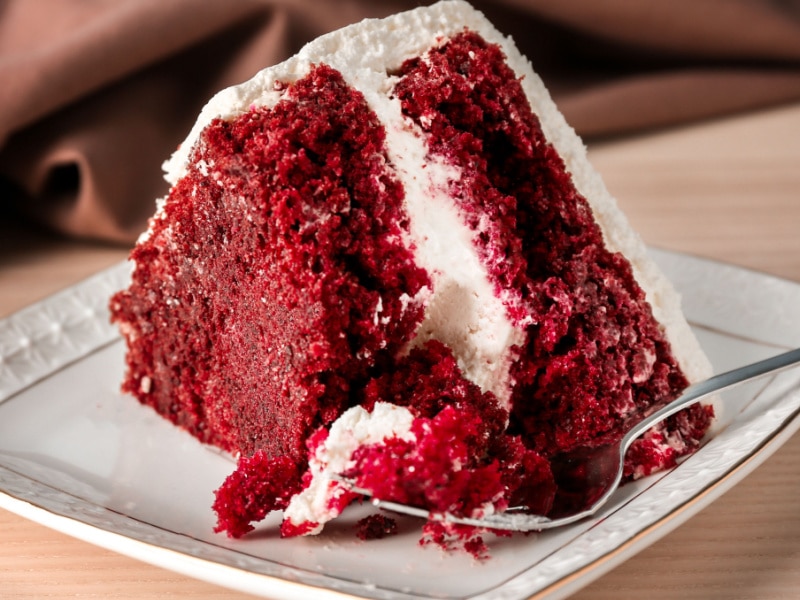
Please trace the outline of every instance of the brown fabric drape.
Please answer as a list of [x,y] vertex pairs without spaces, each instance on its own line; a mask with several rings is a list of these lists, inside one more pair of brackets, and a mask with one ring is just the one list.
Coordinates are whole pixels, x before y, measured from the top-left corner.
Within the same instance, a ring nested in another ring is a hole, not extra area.
[[[154,199],[166,191],[159,166],[184,137],[203,104],[219,88],[245,80],[261,68],[283,60],[318,35],[366,17],[379,17],[412,7],[420,2],[285,0],[5,0],[0,11],[0,216],[19,213],[68,235],[129,243],[142,229],[154,208]],[[509,0],[474,3],[503,31],[511,35],[547,83],[570,123],[586,138],[626,134],[800,99],[800,0],[675,0],[671,2],[643,2],[639,0]]]

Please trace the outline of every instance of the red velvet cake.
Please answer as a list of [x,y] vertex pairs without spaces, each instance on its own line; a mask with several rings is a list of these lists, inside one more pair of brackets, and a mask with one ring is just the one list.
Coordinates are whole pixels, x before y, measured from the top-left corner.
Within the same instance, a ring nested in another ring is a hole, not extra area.
[[[133,252],[133,283],[111,300],[111,310],[128,344],[125,390],[201,440],[238,456],[238,467],[215,494],[218,530],[240,537],[272,511],[283,511],[282,536],[316,533],[357,496],[334,477],[341,474],[380,497],[442,512],[475,517],[519,504],[544,514],[560,501],[549,460],[562,451],[620,436],[631,418],[654,403],[676,396],[689,382],[708,376],[709,366],[681,314],[678,297],[646,255],[643,246],[588,163],[581,142],[563,120],[541,82],[511,42],[464,2],[444,2],[379,21],[364,21],[309,43],[297,56],[213,97],[188,138],[165,166],[172,187]],[[696,449],[713,416],[710,407],[697,406],[674,417],[636,443],[628,458],[628,476],[638,477],[675,464],[676,459]],[[379,537],[392,530],[385,520],[362,523],[361,537]],[[426,533],[441,543],[453,529],[429,522]]]

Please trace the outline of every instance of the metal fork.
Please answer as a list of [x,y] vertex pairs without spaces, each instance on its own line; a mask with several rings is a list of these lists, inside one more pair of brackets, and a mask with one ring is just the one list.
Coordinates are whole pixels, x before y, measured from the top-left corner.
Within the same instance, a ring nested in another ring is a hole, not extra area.
[[619,441],[598,447],[582,447],[555,457],[551,460],[557,487],[571,489],[571,509],[546,516],[526,513],[524,507],[512,508],[505,511],[474,518],[434,512],[421,508],[372,497],[372,491],[355,486],[352,480],[339,476],[335,478],[353,492],[368,497],[375,506],[387,510],[422,518],[492,529],[515,531],[538,531],[568,525],[593,515],[607,502],[621,482],[625,455],[632,443],[643,433],[657,423],[710,395],[760,377],[800,365],[800,348],[726,372],[689,386],[680,396],[638,422]]

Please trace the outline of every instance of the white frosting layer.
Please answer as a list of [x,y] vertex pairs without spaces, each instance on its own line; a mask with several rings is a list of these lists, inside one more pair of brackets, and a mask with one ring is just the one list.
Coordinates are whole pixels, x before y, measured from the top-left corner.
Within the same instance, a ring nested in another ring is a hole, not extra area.
[[386,125],[389,157],[405,189],[405,209],[410,218],[409,246],[414,248],[417,262],[424,267],[432,279],[432,293],[428,299],[425,318],[419,327],[414,342],[415,346],[436,338],[452,349],[465,376],[483,389],[493,391],[503,403],[509,398],[510,389],[507,373],[512,346],[524,340],[523,332],[514,328],[507,316],[503,301],[496,294],[485,267],[480,260],[472,240],[473,233],[466,224],[449,192],[452,181],[458,181],[460,175],[457,169],[428,156],[423,137],[410,121],[402,117],[398,100],[388,98],[385,93],[365,95],[381,121]]
[[308,473],[312,476],[309,485],[300,493],[294,496],[284,513],[284,519],[298,526],[308,523],[318,524],[309,534],[318,533],[326,522],[338,516],[339,511],[331,505],[336,498],[346,493],[346,489],[332,477],[345,472],[351,465],[352,455],[359,446],[378,444],[392,438],[414,441],[411,431],[412,415],[408,409],[390,403],[378,402],[371,413],[360,407],[354,407],[346,411],[334,422],[325,441],[317,447],[310,459]]

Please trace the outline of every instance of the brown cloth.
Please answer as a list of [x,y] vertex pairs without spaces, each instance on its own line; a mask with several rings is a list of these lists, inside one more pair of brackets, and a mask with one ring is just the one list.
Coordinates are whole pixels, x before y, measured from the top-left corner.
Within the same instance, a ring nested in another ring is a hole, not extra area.
[[[412,7],[420,2],[361,0],[235,0],[5,0],[0,6],[0,219],[22,214],[67,235],[129,243],[143,228],[157,197],[166,193],[160,165],[184,137],[205,101],[218,89],[245,80],[259,69],[285,59],[314,37],[366,17],[380,17]],[[546,82],[569,122],[586,138],[618,135],[800,99],[800,0],[674,0],[668,3],[637,0],[507,0],[475,3],[503,33],[511,34]]]

